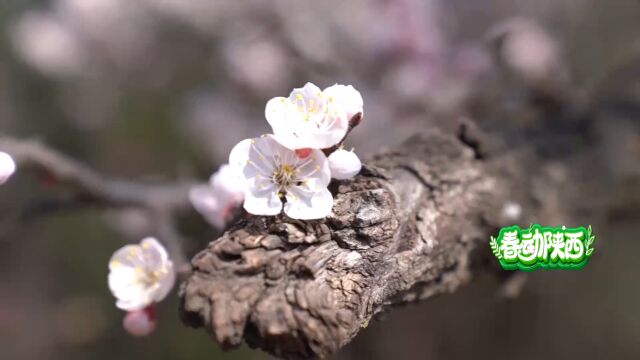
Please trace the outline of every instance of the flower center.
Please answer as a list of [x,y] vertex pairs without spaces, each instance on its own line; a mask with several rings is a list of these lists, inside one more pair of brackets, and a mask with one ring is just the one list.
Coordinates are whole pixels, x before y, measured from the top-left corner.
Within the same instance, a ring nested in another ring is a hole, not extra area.
[[292,185],[295,181],[295,168],[291,165],[287,164],[283,164],[275,169],[272,176],[273,182],[280,186],[280,191],[285,191],[288,186]]
[[[323,93],[319,92],[316,96],[318,98],[307,98],[301,93],[297,93],[292,101],[292,103],[297,111],[301,116],[304,122],[319,128],[325,124],[327,116],[329,113],[329,109],[323,98]],[[332,98],[330,100],[332,103]]]
[[134,270],[136,274],[137,278],[136,277],[136,282],[146,288],[152,287],[159,283],[162,277],[167,274],[165,269],[153,270],[141,267],[135,267]]

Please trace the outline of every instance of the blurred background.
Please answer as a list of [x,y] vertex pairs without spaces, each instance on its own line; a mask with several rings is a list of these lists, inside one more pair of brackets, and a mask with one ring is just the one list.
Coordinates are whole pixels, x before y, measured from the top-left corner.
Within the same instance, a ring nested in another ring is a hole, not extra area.
[[[491,277],[482,278],[457,293],[394,310],[373,323],[334,358],[339,359],[437,359],[640,358],[640,268],[632,265],[640,248],[640,38],[640,2],[629,0],[349,0],[303,1],[119,0],[1,0],[0,5],[0,132],[14,137],[38,139],[108,175],[132,179],[199,179],[203,181],[225,161],[231,148],[237,141],[269,131],[263,114],[266,101],[311,81],[323,88],[336,83],[353,84],[365,98],[365,120],[347,141],[363,157],[397,144],[415,132],[433,126],[452,128],[460,119],[472,119],[488,131],[513,135],[502,150],[527,145],[527,136],[534,136],[544,156],[561,161],[578,148],[597,144],[592,176],[609,184],[602,201],[592,201],[594,194],[582,194],[581,206],[596,211],[584,213],[577,226],[592,223],[597,237],[595,256],[583,271],[535,271],[519,297],[509,302],[498,298],[500,283]],[[266,354],[246,348],[223,354],[204,332],[186,328],[179,321],[175,294],[159,306],[159,329],[146,339],[133,339],[121,329],[122,312],[116,309],[106,283],[108,259],[116,248],[155,232],[147,214],[138,209],[74,209],[62,211],[27,211],[67,195],[32,174],[19,172],[0,192],[0,359],[266,359]],[[182,231],[192,240],[185,250],[191,255],[216,234],[194,211],[179,222]],[[567,135],[546,143],[550,133]],[[551,219],[556,226],[566,219]]]

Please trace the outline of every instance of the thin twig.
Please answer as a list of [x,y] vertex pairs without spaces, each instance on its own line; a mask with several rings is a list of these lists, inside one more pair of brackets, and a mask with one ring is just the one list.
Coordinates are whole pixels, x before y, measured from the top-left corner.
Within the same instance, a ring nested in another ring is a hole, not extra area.
[[36,141],[15,139],[7,136],[0,136],[0,150],[8,153],[14,158],[20,170],[33,169],[51,178],[57,183],[64,184],[72,188],[78,197],[80,199],[111,207],[126,207],[135,206],[156,209],[174,210],[185,209],[189,207],[188,191],[194,183],[165,184],[146,182],[137,182],[110,178],[97,172],[62,154]]
[[[167,245],[172,256],[179,266],[183,266],[188,263],[181,241],[182,237],[174,225],[176,212],[190,208],[188,193],[194,183],[184,182],[174,184],[143,182],[116,179],[103,175],[49,147],[37,141],[16,139],[8,136],[0,136],[0,150],[9,153],[17,164],[19,171],[33,170],[56,183],[70,188],[73,193],[73,197],[64,203],[66,209],[69,205],[86,206],[98,206],[123,209],[137,207],[148,209],[153,221],[157,224],[158,235]],[[55,210],[60,208],[58,206],[49,208]],[[19,221],[19,217],[13,220]]]

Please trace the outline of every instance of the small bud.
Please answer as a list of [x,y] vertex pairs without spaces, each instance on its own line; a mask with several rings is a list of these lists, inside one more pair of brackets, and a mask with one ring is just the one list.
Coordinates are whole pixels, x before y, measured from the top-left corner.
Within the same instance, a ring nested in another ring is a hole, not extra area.
[[127,312],[123,320],[123,328],[130,334],[137,337],[142,337],[147,336],[155,330],[157,323],[155,305],[151,305],[144,309]]
[[4,152],[0,152],[0,185],[6,183],[11,176],[12,176],[16,169],[16,165],[12,157],[8,154]]
[[303,149],[299,149],[295,150],[296,155],[300,158],[302,159],[306,158],[311,154],[312,150],[311,148],[301,148]]
[[356,154],[352,151],[348,151],[343,149],[338,149],[328,157],[331,174],[333,178],[341,180],[350,178],[356,175],[360,172],[362,165],[360,160]]

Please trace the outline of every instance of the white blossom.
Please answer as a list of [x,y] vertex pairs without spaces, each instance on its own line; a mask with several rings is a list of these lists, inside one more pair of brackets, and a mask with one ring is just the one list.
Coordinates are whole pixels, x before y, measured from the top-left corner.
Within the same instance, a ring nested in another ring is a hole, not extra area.
[[140,310],[164,299],[172,289],[175,281],[175,273],[173,264],[165,248],[155,238],[145,238],[137,245],[127,245],[121,248],[114,253],[109,263],[109,271],[108,282],[110,290],[117,300],[116,305],[119,309],[130,311]]
[[241,171],[246,182],[244,207],[249,213],[257,215],[278,215],[281,211],[285,200],[284,211],[289,217],[299,219],[315,219],[322,218],[330,214],[333,204],[333,197],[327,188],[331,176],[327,158],[321,150],[313,149],[307,157],[301,158],[293,151],[280,144],[273,135],[265,135],[258,138],[244,140],[237,144],[231,152],[229,161],[230,165]]
[[335,99],[339,104],[346,112],[347,119],[350,119],[358,113],[363,113],[363,99],[359,91],[358,91],[351,85],[346,86],[344,85],[336,84],[329,87],[323,91],[324,96]]
[[348,151],[343,149],[338,149],[329,155],[328,159],[332,177],[339,180],[351,178],[360,172],[362,165],[360,160],[356,154],[352,151]]
[[244,180],[239,172],[235,171],[231,166],[225,164],[211,177],[208,185],[202,185],[192,188],[189,195],[193,207],[212,225],[219,229],[224,229],[227,223],[230,219],[234,211],[244,201]]
[[334,97],[335,89],[328,96],[315,85],[311,83],[306,83],[303,88],[297,88],[292,91],[288,98],[278,97],[272,99],[266,104],[265,116],[272,128],[275,139],[289,149],[311,148],[320,149],[327,148],[337,144],[343,139],[347,132],[349,119],[343,103],[339,98]]
[[0,152],[0,185],[6,183],[11,176],[12,176],[16,169],[16,165],[12,157],[8,154],[4,152]]

